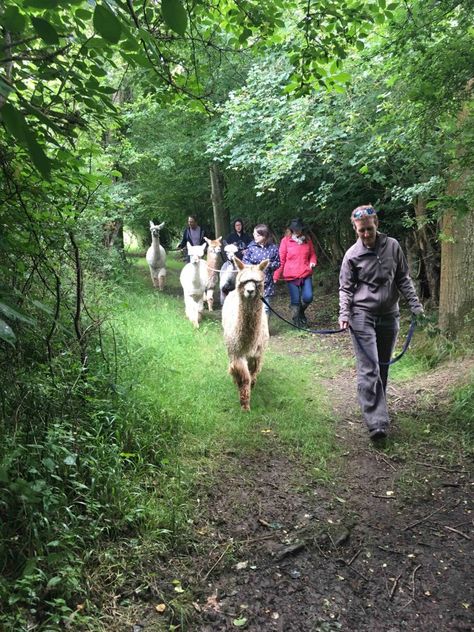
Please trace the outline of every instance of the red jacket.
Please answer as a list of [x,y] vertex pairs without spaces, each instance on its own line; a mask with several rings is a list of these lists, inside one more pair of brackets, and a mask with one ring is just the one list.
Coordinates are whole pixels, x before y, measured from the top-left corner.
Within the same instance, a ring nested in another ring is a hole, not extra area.
[[310,264],[317,265],[317,259],[312,241],[308,239],[304,242],[300,244],[291,238],[291,236],[286,236],[281,241],[279,249],[279,253],[281,265],[274,273],[274,280],[276,281],[282,278],[286,281],[290,281],[305,278],[311,275],[313,269]]

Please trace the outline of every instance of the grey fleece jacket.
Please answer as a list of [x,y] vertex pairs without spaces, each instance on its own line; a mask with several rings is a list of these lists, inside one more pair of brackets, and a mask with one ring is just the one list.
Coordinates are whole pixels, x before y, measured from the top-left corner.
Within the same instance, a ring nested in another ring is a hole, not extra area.
[[347,250],[342,263],[339,280],[340,285],[339,290],[340,320],[349,321],[354,308],[362,309],[376,315],[384,315],[397,313],[399,308],[398,302],[400,294],[404,296],[414,314],[423,313],[423,308],[418,298],[412,281],[409,274],[407,261],[398,241],[381,233],[377,233],[375,248],[370,250],[364,246],[360,237],[354,245]]

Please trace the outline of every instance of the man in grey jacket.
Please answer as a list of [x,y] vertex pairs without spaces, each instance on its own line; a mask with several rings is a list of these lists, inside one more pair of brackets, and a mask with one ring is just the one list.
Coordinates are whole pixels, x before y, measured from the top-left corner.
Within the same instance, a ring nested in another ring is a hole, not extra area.
[[406,259],[400,245],[396,240],[378,232],[378,214],[372,206],[359,206],[351,213],[351,221],[358,238],[356,243],[345,253],[340,272],[339,303],[340,307],[339,324],[342,329],[350,328],[357,365],[357,382],[359,403],[372,440],[377,441],[387,436],[389,420],[386,398],[388,366],[396,341],[399,330],[399,297],[401,293],[407,301],[413,314],[418,315],[423,313],[423,307],[418,298],[410,276]]

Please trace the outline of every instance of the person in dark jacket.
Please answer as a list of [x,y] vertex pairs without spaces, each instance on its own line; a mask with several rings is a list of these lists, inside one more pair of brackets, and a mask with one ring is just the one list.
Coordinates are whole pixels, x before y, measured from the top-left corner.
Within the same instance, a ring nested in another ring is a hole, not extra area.
[[237,246],[238,250],[236,254],[237,257],[242,260],[245,250],[252,240],[251,236],[247,234],[244,230],[244,224],[241,218],[236,218],[232,224],[233,232],[231,232],[225,240],[225,244],[234,244]]
[[182,238],[176,249],[181,250],[184,254],[185,261],[188,262],[190,261],[189,255],[187,255],[187,245],[188,241],[192,246],[201,245],[205,243],[206,232],[198,223],[196,216],[190,214],[187,221],[187,226],[184,230]]
[[377,441],[387,436],[389,424],[386,393],[389,363],[399,331],[399,295],[404,295],[414,316],[423,314],[423,307],[418,298],[410,275],[406,259],[398,241],[378,231],[377,211],[370,205],[358,206],[352,211],[351,220],[358,240],[345,254],[341,267],[339,281],[339,324],[342,329],[350,328],[357,366],[358,399],[371,439]]

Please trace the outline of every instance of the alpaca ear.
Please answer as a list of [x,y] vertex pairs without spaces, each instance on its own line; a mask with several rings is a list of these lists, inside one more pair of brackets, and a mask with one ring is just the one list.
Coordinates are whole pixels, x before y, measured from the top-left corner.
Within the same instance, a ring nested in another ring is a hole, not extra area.
[[150,219],[149,224],[150,229],[154,227],[154,224]]
[[187,244],[187,246],[188,254],[191,247],[192,249],[192,244],[188,241]]
[[264,270],[267,268],[270,263],[270,261],[269,259],[265,259],[258,265],[259,269],[263,271]]
[[240,270],[242,270],[246,267],[245,266],[241,260],[238,257],[234,256],[234,259],[233,259],[235,263]]
[[164,228],[165,222],[162,222],[162,223],[158,225],[158,230],[162,230],[163,226]]
[[222,241],[222,236],[221,236],[217,238],[217,241]]
[[210,241],[212,240],[210,240],[206,237],[204,237],[204,239],[208,245],[210,245]]

